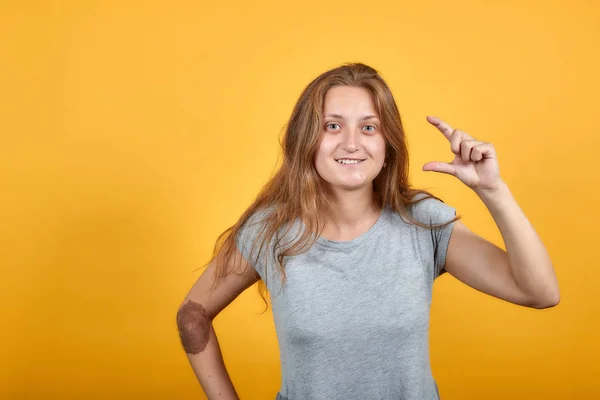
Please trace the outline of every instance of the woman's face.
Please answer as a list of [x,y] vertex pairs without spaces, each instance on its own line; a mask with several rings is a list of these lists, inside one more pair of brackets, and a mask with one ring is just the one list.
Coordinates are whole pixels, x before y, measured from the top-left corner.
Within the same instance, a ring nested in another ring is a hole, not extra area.
[[335,189],[350,190],[360,189],[371,186],[374,179],[381,171],[385,158],[386,143],[381,131],[381,125],[370,94],[366,89],[349,86],[335,86],[327,91],[324,100],[323,110],[324,124],[322,131],[321,141],[314,160],[315,167],[319,175]]

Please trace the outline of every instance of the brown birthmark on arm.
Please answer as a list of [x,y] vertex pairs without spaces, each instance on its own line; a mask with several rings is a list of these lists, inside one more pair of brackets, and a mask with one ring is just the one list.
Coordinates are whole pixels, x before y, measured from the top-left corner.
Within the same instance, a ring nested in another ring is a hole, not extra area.
[[204,350],[208,341],[210,333],[210,322],[205,309],[201,304],[190,300],[179,309],[177,316],[177,324],[181,341],[185,351],[190,354],[198,354]]

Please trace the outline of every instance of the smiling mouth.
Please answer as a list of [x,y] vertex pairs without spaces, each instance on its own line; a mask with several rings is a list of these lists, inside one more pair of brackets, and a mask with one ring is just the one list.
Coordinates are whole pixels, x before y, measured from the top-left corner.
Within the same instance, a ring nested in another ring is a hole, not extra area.
[[353,165],[361,163],[366,159],[339,159],[335,161],[339,164],[346,165]]

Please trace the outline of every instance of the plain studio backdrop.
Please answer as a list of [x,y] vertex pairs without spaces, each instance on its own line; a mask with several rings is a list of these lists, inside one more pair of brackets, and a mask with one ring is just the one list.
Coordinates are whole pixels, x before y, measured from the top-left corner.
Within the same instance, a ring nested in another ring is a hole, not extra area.
[[[600,193],[597,94],[600,90],[600,3],[592,1],[322,1],[13,1],[0,4],[0,245],[1,263],[0,399],[198,399],[204,397],[179,342],[175,321],[176,309],[208,260],[217,235],[235,222],[279,164],[279,137],[300,91],[321,72],[352,60],[376,67],[393,90],[408,134],[412,183],[433,192],[458,209],[468,227],[502,247],[502,238],[483,204],[472,191],[450,176],[420,171],[427,161],[453,159],[446,139],[424,119],[432,114],[497,147],[501,174],[549,250],[558,275],[562,298],[560,305],[548,310],[526,309],[479,293],[446,274],[435,282],[431,312],[430,343],[432,369],[443,399],[571,399],[600,397],[598,331],[600,327],[598,239]],[[254,285],[215,319],[215,326],[230,374],[242,399],[272,399],[280,385],[279,353],[270,309],[262,316],[263,304]]]

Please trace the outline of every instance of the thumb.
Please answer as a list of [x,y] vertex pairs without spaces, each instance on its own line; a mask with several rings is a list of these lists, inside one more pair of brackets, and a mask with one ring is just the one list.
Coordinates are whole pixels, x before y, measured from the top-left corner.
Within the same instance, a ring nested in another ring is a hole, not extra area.
[[430,171],[448,174],[453,175],[455,175],[455,167],[452,165],[448,163],[444,162],[428,162],[422,167],[423,171]]

